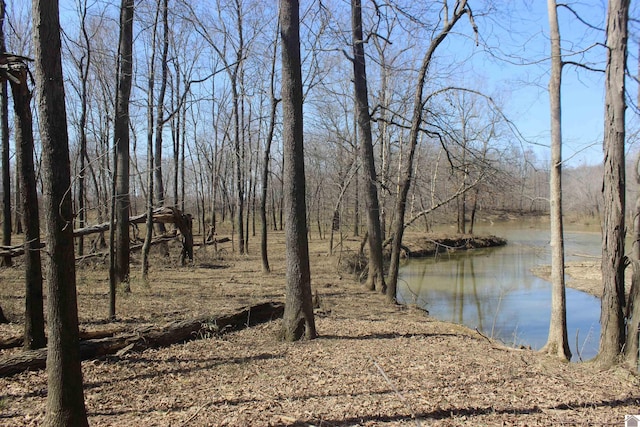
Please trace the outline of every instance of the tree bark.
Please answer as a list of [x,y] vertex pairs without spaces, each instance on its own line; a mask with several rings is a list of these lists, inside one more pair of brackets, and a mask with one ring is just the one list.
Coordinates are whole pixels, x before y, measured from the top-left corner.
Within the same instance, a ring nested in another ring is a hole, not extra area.
[[625,78],[627,51],[629,0],[609,0],[607,27],[607,65],[605,75],[605,113],[604,136],[603,228],[602,259],[603,296],[601,300],[601,333],[597,363],[602,366],[610,366],[619,362],[621,353],[625,343],[625,330],[623,310],[625,294],[624,289],[625,191]]
[[281,0],[279,10],[280,16],[282,51],[282,93],[283,115],[284,181],[286,259],[287,268],[286,275],[286,302],[281,334],[284,340],[291,341],[302,339],[314,339],[317,335],[312,304],[306,213],[303,132],[303,99],[299,29],[299,4],[297,0]]
[[[154,166],[155,166],[153,136],[154,134],[154,96],[156,45],[157,35],[158,19],[160,12],[160,4],[161,0],[157,0],[156,10],[151,39],[151,55],[149,59],[149,66],[147,92],[147,187],[146,208],[147,216],[144,242],[141,253],[142,260],[141,265],[141,273],[143,280],[147,280],[149,267],[149,255],[153,233],[153,224],[154,186]],[[162,121],[157,121],[160,130],[156,129],[156,138],[161,135]],[[157,114],[162,114],[160,102],[158,103]],[[161,90],[163,98],[165,92]],[[163,18],[164,16],[164,7],[163,9]]]
[[23,215],[24,213],[25,231],[24,245],[25,255],[25,304],[24,349],[29,350],[46,346],[43,306],[43,285],[41,259],[40,224],[34,161],[34,147],[31,108],[30,104],[31,94],[28,86],[27,67],[24,63],[19,70],[19,83],[11,82],[14,103],[15,121],[15,139]]
[[61,45],[58,0],[33,0],[32,5],[36,80],[37,86],[40,135],[42,147],[44,204],[49,257],[48,268],[48,310],[49,342],[47,354],[48,390],[45,426],[89,426],[84,403],[82,374],[79,353],[79,338],[74,253],[72,201],[68,191],[71,187],[68,137],[61,55]]
[[[130,207],[129,186],[129,162],[130,158],[129,137],[129,104],[132,82],[132,71],[133,27],[134,5],[133,0],[122,0],[120,15],[120,32],[115,111],[114,126],[114,144],[116,153],[115,204],[116,227],[115,232],[115,265],[116,283],[129,283],[129,262],[130,256],[129,247],[130,241],[128,220]],[[116,316],[114,311],[111,315]]]
[[[79,7],[83,8],[80,12],[81,18],[81,31],[86,50],[78,64],[80,74],[81,82],[80,96],[81,106],[80,116],[78,126],[78,130],[80,142],[79,164],[77,204],[78,227],[82,228],[86,225],[85,192],[85,187],[86,161],[88,161],[87,146],[87,137],[86,133],[88,108],[88,81],[92,58],[91,41],[87,31],[86,17],[87,13],[87,5],[86,1]],[[78,239],[78,255],[84,255],[84,239],[82,235]]]
[[[163,39],[161,58],[161,82],[158,97],[156,111],[155,144],[155,152],[153,153],[155,160],[155,164],[153,169],[155,176],[155,196],[158,206],[163,206],[165,201],[165,193],[162,170],[163,135],[164,115],[164,100],[166,92],[168,73],[168,65],[167,61],[169,45],[168,6],[168,0],[163,0],[162,5]],[[158,224],[158,231],[162,234],[166,232],[164,224]],[[157,6],[160,7],[160,1]]]
[[4,313],[1,307],[0,308],[0,324],[5,324],[9,323],[9,321],[4,314]]
[[566,299],[564,265],[564,250],[562,208],[562,188],[561,183],[562,169],[561,98],[562,59],[561,52],[561,42],[558,21],[556,0],[548,0],[547,4],[549,18],[551,42],[551,75],[549,83],[549,89],[551,120],[551,157],[550,180],[550,215],[551,237],[550,245],[552,254],[551,265],[551,281],[552,285],[551,306],[551,313],[548,340],[541,351],[557,357],[563,360],[570,360],[571,356],[568,342],[566,316]]
[[361,0],[351,0],[353,59],[355,98],[356,102],[357,120],[361,141],[360,146],[365,183],[365,200],[367,212],[368,228],[369,256],[367,288],[371,290],[377,289],[383,293],[387,292],[384,277],[382,247],[382,236],[380,222],[380,213],[377,186],[377,176],[375,168],[371,123],[371,119],[369,111],[368,93],[362,22]]
[[625,362],[628,368],[636,372],[638,371],[638,358],[639,344],[640,322],[640,261],[636,258],[631,261],[633,271],[631,288],[629,294],[626,310],[626,324],[627,330],[626,341],[624,349],[624,354]]
[[261,250],[262,270],[267,273],[271,271],[268,258],[268,234],[267,211],[266,211],[268,192],[269,174],[270,154],[275,130],[277,111],[277,105],[280,100],[275,97],[275,72],[278,40],[277,39],[277,34],[279,30],[279,22],[278,24],[274,44],[271,68],[270,91],[270,104],[271,108],[269,122],[269,127],[265,143],[263,162],[261,197],[260,206],[261,228]]
[[[1,139],[2,189],[3,197],[2,204],[3,208],[2,215],[2,225],[3,231],[2,246],[11,246],[12,221],[11,214],[11,185],[10,162],[10,147],[8,109],[8,84],[4,80],[0,85],[0,125]],[[4,0],[0,0],[0,52],[5,52],[4,22],[5,18],[6,4]],[[11,257],[2,257],[0,260],[0,266],[12,266],[12,261]]]

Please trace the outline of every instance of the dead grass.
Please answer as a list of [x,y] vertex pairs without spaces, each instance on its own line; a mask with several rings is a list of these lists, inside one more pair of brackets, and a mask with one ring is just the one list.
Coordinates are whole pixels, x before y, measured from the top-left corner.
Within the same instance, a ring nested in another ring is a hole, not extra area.
[[[466,328],[428,318],[421,310],[388,305],[382,296],[365,291],[352,274],[339,267],[338,261],[357,251],[359,240],[347,239],[342,252],[327,257],[328,241],[311,240],[312,285],[321,298],[316,324],[321,337],[311,342],[283,343],[275,340],[279,322],[161,349],[104,358],[83,363],[86,402],[91,426],[200,426],[415,425],[455,426],[464,425],[622,425],[625,414],[640,413],[640,396],[638,379],[622,369],[602,371],[587,363],[567,365],[539,353],[502,348]],[[132,327],[220,312],[265,300],[283,300],[284,268],[283,234],[270,233],[272,274],[262,274],[256,240],[249,256],[234,256],[228,243],[222,256],[214,254],[211,247],[198,249],[193,267],[178,267],[176,248],[168,259],[156,255],[148,284],[140,280],[135,262],[132,268],[132,294],[119,294],[117,325]],[[0,380],[0,426],[41,425],[44,415],[46,395],[46,373],[28,372]],[[107,328],[108,286],[104,265],[84,265],[78,272],[79,313],[83,329]],[[22,308],[21,272],[20,268],[1,269],[0,303],[8,316],[19,323],[1,327],[0,334],[19,333]]]

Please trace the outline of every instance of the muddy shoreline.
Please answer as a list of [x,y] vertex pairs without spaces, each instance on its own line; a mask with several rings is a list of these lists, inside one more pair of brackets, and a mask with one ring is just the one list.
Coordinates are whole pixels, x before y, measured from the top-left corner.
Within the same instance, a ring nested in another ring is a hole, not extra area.
[[474,249],[486,248],[503,246],[507,244],[507,240],[497,236],[489,235],[451,234],[429,234],[422,236],[408,239],[406,244],[402,245],[406,257],[411,258],[422,258],[431,256],[440,253]]
[[[601,271],[601,262],[598,258],[597,260],[581,261],[567,262],[565,265],[565,273],[568,277],[566,283],[567,287],[588,293],[601,299],[603,290]],[[533,274],[545,280],[550,282],[551,272],[551,265],[542,265],[536,267],[531,270]],[[625,274],[626,289],[629,289],[631,282],[631,272],[629,268]]]

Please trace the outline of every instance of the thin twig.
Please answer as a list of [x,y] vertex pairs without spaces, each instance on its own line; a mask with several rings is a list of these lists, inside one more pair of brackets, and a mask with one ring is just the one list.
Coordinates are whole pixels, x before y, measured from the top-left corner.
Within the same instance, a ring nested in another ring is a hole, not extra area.
[[576,329],[576,339],[575,337],[576,351],[580,362],[583,362],[579,346],[579,329],[580,328]]
[[193,415],[183,422],[180,426],[183,427],[187,425],[197,417],[202,410],[210,405],[212,403],[207,403],[205,404],[200,406]]
[[410,412],[413,419],[415,420],[416,426],[421,427],[420,422],[415,413],[410,403],[400,392],[391,381],[384,371],[374,359],[372,362],[378,370],[385,380],[394,391],[399,398],[405,405]]

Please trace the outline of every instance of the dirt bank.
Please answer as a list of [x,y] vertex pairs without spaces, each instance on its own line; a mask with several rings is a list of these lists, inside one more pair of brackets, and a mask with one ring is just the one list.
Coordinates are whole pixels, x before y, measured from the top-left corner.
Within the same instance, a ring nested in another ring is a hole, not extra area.
[[436,233],[424,235],[414,235],[404,239],[404,245],[405,255],[412,258],[426,257],[431,256],[437,253],[502,246],[507,244],[506,239],[490,235],[485,236],[464,234],[465,235]]
[[[579,261],[566,263],[565,268],[565,274],[569,276],[566,285],[574,289],[586,292],[601,299],[603,290],[600,260],[590,260],[588,261]],[[532,273],[550,282],[551,272],[551,267],[547,265],[532,268]],[[629,290],[631,283],[631,270],[629,267],[625,274],[626,289]]]

